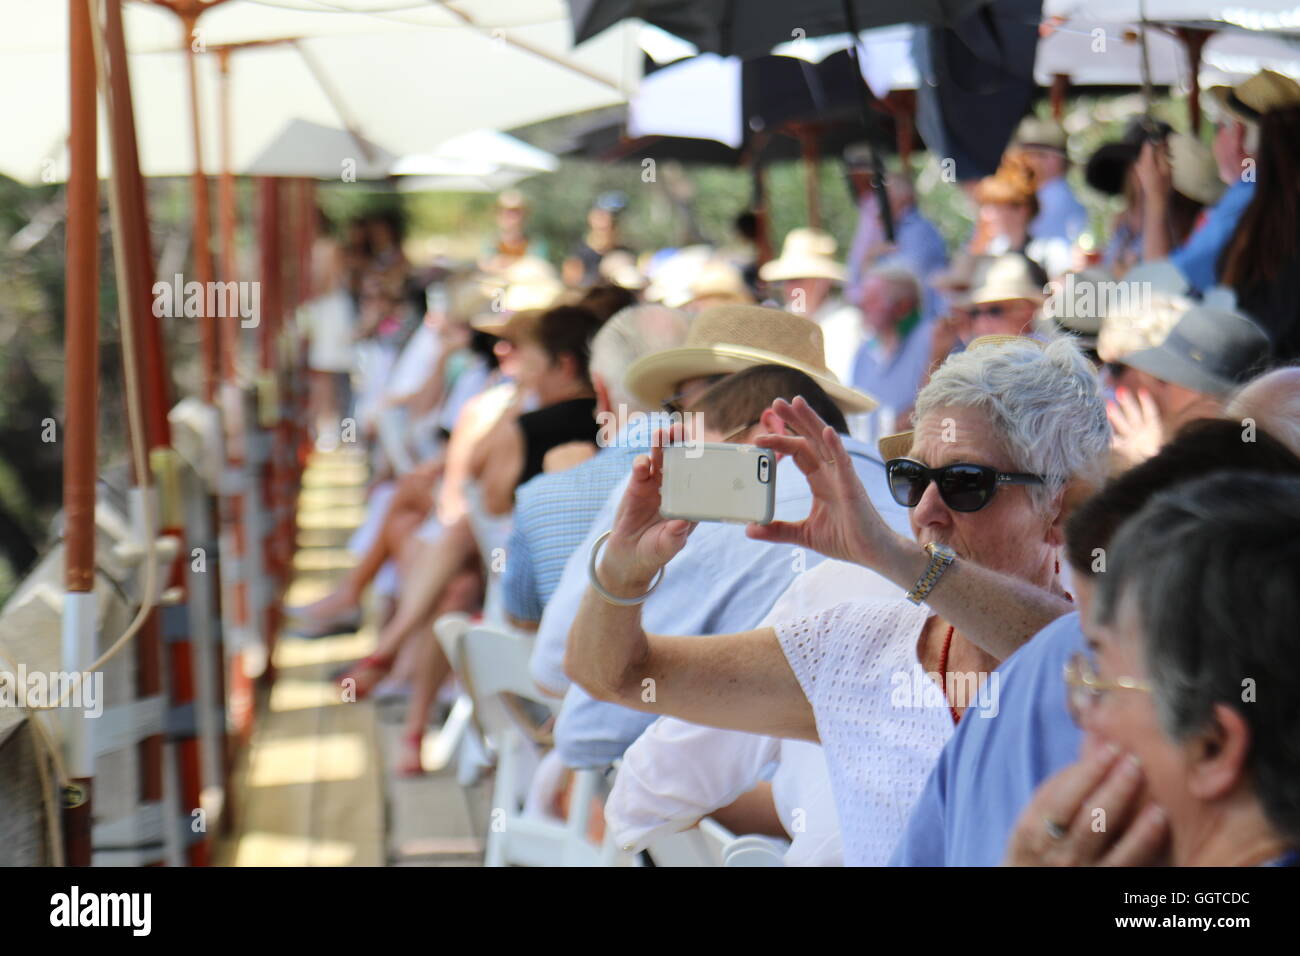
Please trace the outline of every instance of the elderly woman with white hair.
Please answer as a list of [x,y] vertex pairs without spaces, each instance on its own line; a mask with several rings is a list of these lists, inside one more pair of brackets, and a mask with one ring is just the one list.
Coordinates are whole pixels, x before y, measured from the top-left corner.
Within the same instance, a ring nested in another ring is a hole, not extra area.
[[691,524],[659,517],[662,448],[637,461],[603,554],[593,554],[591,584],[569,638],[565,666],[571,677],[598,698],[707,725],[822,742],[838,807],[846,865],[885,864],[937,754],[963,714],[996,713],[996,667],[1004,657],[1070,606],[1059,576],[1058,553],[1067,498],[1104,477],[1111,434],[1096,375],[1071,341],[982,341],[944,363],[920,395],[906,456],[887,461],[891,492],[911,511],[912,541],[890,530],[872,507],[835,433],[800,399],[772,406],[791,434],[759,436],[756,443],[793,457],[815,492],[813,507],[804,521],[749,526],[750,537],[793,543],[871,568],[908,591],[908,599],[854,601],[790,623],[706,639],[645,634],[636,604],[686,541]]

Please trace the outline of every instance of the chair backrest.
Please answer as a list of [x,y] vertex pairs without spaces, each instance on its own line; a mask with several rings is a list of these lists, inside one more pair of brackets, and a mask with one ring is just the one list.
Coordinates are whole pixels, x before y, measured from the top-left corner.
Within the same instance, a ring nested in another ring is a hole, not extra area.
[[476,720],[483,734],[491,739],[510,729],[525,730],[515,716],[516,710],[505,703],[502,695],[511,694],[541,706],[554,713],[559,702],[544,699],[536,687],[528,667],[533,640],[529,637],[481,625],[470,628],[460,639],[458,672],[474,704]]
[[777,867],[784,866],[784,855],[789,843],[771,837],[750,835],[739,838],[726,846],[723,852],[723,865],[729,867]]
[[723,826],[707,816],[695,827],[656,839],[647,849],[656,866],[665,867],[720,867],[724,865],[724,849],[736,840],[735,836]]

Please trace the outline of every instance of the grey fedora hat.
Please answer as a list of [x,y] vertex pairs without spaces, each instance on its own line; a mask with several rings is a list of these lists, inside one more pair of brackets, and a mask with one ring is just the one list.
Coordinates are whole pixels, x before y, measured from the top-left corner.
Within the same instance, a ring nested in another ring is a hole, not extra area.
[[1197,305],[1189,309],[1180,319],[1160,345],[1132,353],[1122,358],[1122,363],[1150,374],[1158,379],[1209,395],[1223,397],[1265,367],[1271,352],[1271,340],[1265,331],[1250,318],[1235,312]]

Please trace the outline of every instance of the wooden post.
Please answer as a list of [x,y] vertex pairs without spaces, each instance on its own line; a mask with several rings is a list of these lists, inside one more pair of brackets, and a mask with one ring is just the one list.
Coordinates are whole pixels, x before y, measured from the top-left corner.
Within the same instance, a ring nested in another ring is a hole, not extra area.
[[[99,312],[98,305],[99,266],[98,255],[97,107],[91,12],[88,0],[69,0],[69,145],[70,163],[67,190],[65,305],[65,391],[63,492],[65,529],[64,667],[76,671],[91,663],[84,628],[94,629],[95,506],[97,461]],[[70,866],[90,866],[92,854],[92,758],[88,741],[71,729],[68,742],[70,783],[77,799],[66,801],[63,816],[66,862]]]

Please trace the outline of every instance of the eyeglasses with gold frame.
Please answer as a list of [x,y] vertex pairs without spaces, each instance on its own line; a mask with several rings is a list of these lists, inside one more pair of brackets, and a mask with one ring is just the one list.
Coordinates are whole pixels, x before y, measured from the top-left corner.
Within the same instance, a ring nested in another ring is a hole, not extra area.
[[1099,678],[1088,656],[1081,652],[1076,652],[1064,667],[1064,678],[1067,689],[1067,703],[1070,714],[1076,725],[1082,726],[1082,719],[1107,692],[1123,690],[1152,693],[1154,688],[1151,682],[1122,675],[1111,682]]

